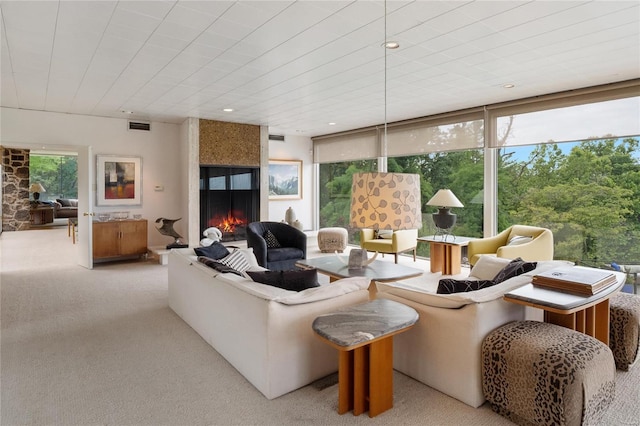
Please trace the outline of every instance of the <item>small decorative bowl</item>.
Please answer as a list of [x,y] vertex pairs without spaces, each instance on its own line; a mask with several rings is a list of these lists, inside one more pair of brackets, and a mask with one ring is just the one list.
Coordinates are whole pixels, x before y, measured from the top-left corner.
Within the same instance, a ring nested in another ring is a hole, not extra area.
[[140,214],[134,214],[133,217],[135,220],[139,220],[142,219],[142,215]]
[[111,216],[109,213],[98,213],[97,217],[100,222],[105,222],[109,220]]

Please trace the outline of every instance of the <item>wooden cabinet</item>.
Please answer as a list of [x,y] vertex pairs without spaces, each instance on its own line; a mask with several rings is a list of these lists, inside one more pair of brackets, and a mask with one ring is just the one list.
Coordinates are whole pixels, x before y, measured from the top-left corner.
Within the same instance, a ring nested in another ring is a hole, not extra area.
[[145,255],[147,252],[147,220],[130,220],[99,222],[93,222],[93,258],[96,260]]

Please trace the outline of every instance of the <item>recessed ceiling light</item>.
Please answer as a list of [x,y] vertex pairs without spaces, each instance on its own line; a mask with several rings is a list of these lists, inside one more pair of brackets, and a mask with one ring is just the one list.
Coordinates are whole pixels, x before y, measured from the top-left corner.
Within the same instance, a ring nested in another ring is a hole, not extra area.
[[231,108],[224,108],[223,111],[226,112],[232,112],[235,110]]
[[396,49],[400,47],[399,42],[393,41],[387,41],[381,45],[388,49]]
[[337,124],[334,122],[329,122],[328,125],[333,126]]
[[133,114],[133,111],[125,110],[120,111],[125,114]]
[[503,85],[503,88],[510,89],[510,88],[514,88],[515,86],[516,85],[511,83],[507,83]]

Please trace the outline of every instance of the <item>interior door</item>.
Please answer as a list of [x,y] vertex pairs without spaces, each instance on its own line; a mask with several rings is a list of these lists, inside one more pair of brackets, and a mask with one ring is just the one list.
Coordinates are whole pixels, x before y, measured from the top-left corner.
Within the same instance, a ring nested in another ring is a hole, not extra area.
[[77,227],[78,233],[77,243],[78,253],[78,264],[89,269],[93,269],[93,234],[92,229],[94,197],[93,185],[94,167],[92,159],[92,146],[78,148],[78,223]]

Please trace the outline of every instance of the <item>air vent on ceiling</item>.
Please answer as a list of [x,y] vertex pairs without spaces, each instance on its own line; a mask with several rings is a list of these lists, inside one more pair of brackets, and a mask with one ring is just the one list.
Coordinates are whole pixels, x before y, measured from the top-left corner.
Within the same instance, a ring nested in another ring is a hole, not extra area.
[[129,130],[137,130],[150,131],[150,123],[140,122],[129,121]]
[[284,142],[285,140],[285,136],[283,135],[274,135],[270,134],[269,136],[269,140]]

